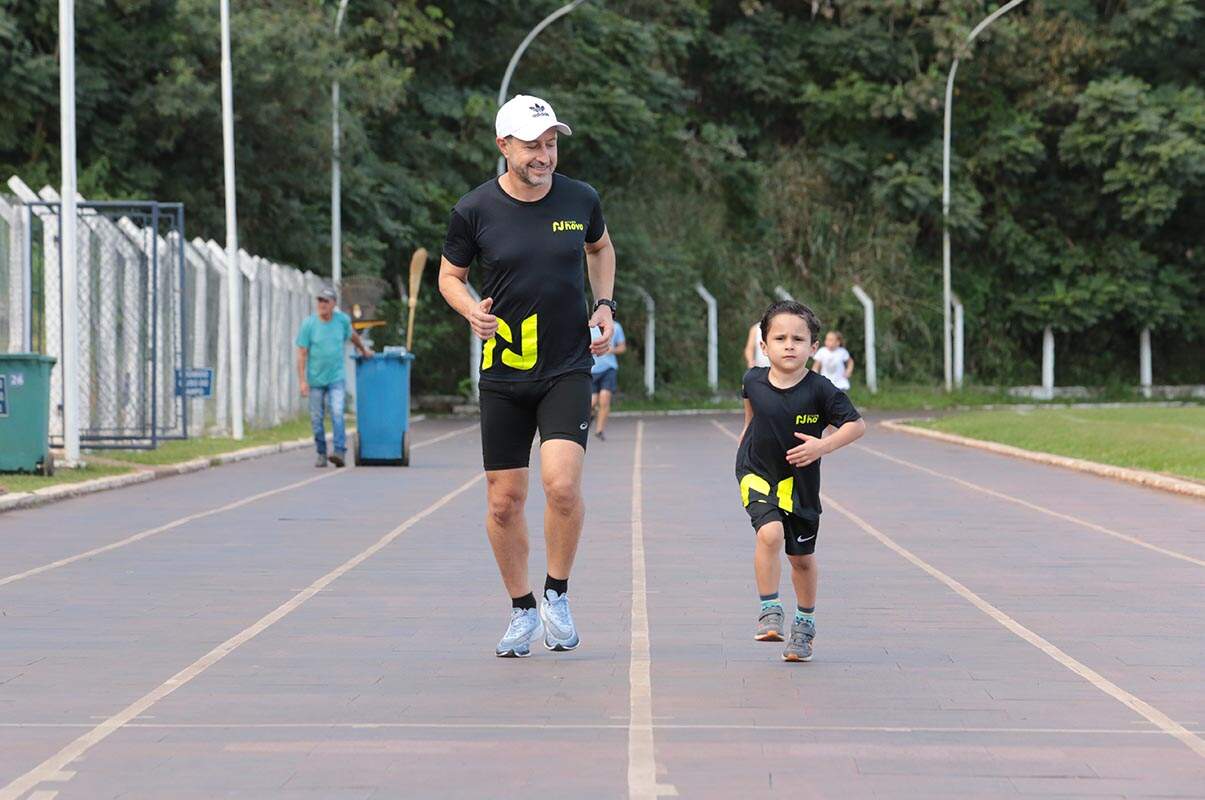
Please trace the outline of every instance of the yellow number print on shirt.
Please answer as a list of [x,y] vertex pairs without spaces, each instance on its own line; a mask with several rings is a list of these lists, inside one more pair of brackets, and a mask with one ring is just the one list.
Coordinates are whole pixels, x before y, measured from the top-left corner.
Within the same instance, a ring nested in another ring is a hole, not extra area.
[[[771,496],[771,486],[768,480],[752,473],[743,476],[740,481],[740,487],[743,505],[747,507],[751,502],[758,500],[773,503]],[[778,483],[775,492],[778,507],[789,513],[793,511],[793,491],[794,477],[788,477]],[[754,493],[762,497],[750,497]]]
[[[522,321],[520,328],[520,339],[518,352],[509,348],[503,348],[500,357],[502,364],[520,370],[531,370],[537,362],[538,332],[538,314],[533,314]],[[502,318],[497,317],[498,327],[496,335],[484,344],[481,369],[486,371],[494,365],[494,353],[499,337],[509,345],[516,345],[511,328]]]

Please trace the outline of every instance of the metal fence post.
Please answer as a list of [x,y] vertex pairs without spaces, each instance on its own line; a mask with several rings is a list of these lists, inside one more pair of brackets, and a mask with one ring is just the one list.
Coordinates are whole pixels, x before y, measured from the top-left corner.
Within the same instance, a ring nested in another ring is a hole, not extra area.
[[709,387],[713,393],[718,392],[718,316],[716,299],[701,282],[696,284],[695,289],[697,293],[705,302],[708,308],[708,364],[707,373]]
[[852,291],[863,306],[864,312],[864,327],[866,383],[870,393],[877,393],[877,379],[874,302],[859,285],[854,285]]
[[964,371],[964,307],[957,294],[951,293],[951,301],[953,305],[954,321],[953,381],[956,389],[961,389],[963,385]]
[[1042,359],[1042,393],[1045,399],[1053,399],[1055,379],[1055,344],[1052,326],[1048,325],[1044,329],[1043,336]]
[[1140,333],[1140,386],[1143,396],[1149,399],[1152,395],[1152,364],[1151,331],[1150,326],[1145,326]]
[[639,286],[632,287],[641,295],[644,301],[646,310],[646,327],[644,349],[644,380],[647,397],[653,397],[655,390],[655,364],[656,348],[655,341],[656,331],[655,327],[656,321],[655,303],[651,295],[643,288]]

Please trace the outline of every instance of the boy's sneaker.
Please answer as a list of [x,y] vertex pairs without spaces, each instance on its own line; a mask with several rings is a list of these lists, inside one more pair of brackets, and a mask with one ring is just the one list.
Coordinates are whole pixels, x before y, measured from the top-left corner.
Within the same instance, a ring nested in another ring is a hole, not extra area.
[[315,467],[320,468],[324,468],[327,463],[327,458],[325,454],[318,454],[317,459],[315,463]]
[[547,589],[540,605],[540,617],[545,627],[545,645],[547,649],[555,651],[566,651],[576,649],[580,642],[570,610],[567,594],[558,594],[554,589]]
[[763,608],[760,614],[754,640],[766,642],[777,642],[783,640],[784,611],[782,605],[774,605]]
[[812,642],[815,635],[815,624],[810,620],[799,620],[792,624],[790,640],[783,654],[783,660],[791,662],[803,662],[810,661],[813,656]]
[[496,648],[497,657],[519,658],[528,657],[531,653],[531,643],[537,639],[543,632],[543,627],[536,609],[526,609],[512,608],[510,622],[506,632]]

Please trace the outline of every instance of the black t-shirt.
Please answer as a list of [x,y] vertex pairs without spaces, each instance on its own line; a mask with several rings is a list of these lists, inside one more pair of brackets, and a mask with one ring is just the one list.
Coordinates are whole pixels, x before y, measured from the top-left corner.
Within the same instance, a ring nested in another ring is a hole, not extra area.
[[752,502],[767,502],[804,519],[817,520],[820,513],[820,459],[802,468],[794,467],[786,461],[786,452],[803,442],[793,435],[797,432],[820,438],[827,425],[838,427],[861,416],[844,392],[838,389],[826,378],[809,370],[797,384],[785,390],[770,384],[768,367],[755,367],[748,370],[743,379],[742,396],[749,400],[753,410],[753,417],[738,447],[736,462],[736,476],[741,483],[742,501],[747,506]]
[[549,194],[537,201],[525,202],[509,196],[494,178],[464,195],[453,209],[443,252],[450,263],[465,269],[476,257],[479,264],[481,297],[493,297],[492,313],[499,318],[499,332],[483,346],[481,373],[482,380],[537,381],[576,371],[588,372],[592,365],[583,269],[583,245],[599,241],[606,229],[598,193],[588,184],[555,173]]

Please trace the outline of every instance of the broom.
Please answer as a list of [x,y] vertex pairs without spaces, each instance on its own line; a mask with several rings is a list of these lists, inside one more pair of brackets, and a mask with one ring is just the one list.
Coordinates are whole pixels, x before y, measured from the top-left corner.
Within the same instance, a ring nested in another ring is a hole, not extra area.
[[410,262],[409,281],[409,295],[408,302],[409,312],[406,345],[408,351],[412,349],[414,322],[422,274],[428,259],[428,254],[425,248],[419,248],[413,255]]

